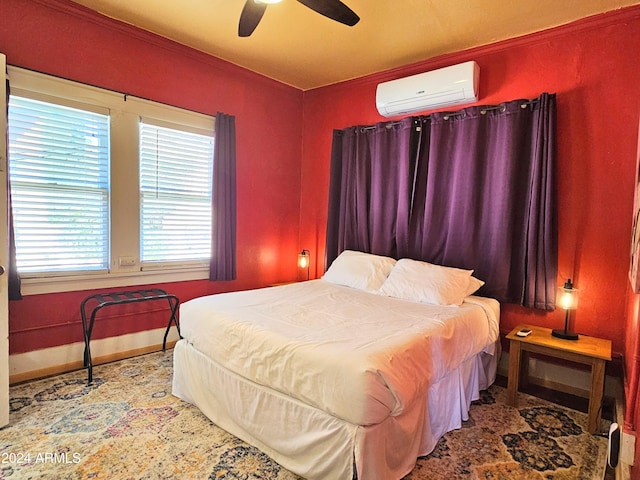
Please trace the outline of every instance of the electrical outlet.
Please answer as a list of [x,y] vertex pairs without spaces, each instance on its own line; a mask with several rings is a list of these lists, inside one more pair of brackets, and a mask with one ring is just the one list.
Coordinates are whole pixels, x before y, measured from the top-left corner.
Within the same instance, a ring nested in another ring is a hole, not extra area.
[[136,259],[135,257],[125,256],[121,256],[123,257],[119,257],[119,265],[123,267],[130,266],[135,266],[136,264]]
[[623,432],[622,437],[620,452],[620,461],[628,465],[632,466],[634,465],[635,449],[635,436],[629,433]]

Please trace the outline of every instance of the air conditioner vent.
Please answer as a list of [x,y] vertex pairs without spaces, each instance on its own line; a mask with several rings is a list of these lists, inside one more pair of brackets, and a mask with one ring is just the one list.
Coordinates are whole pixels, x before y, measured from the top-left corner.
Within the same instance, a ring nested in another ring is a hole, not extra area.
[[381,83],[377,86],[376,97],[376,106],[381,115],[389,117],[435,109],[449,106],[467,104],[476,102],[478,98],[479,66],[474,60],[464,63],[399,79]]

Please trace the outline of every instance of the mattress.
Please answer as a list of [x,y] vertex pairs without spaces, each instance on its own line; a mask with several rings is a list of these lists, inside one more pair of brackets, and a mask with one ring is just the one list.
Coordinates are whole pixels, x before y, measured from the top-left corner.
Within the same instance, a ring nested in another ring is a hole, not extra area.
[[332,284],[321,279],[282,286],[201,297],[185,302],[180,309],[181,336],[194,348],[224,368],[258,385],[265,386],[352,424],[365,426],[379,424],[390,416],[399,416],[419,398],[424,398],[427,388],[482,351],[492,354],[499,335],[499,305],[495,300],[469,296],[461,306],[437,306],[405,301]]

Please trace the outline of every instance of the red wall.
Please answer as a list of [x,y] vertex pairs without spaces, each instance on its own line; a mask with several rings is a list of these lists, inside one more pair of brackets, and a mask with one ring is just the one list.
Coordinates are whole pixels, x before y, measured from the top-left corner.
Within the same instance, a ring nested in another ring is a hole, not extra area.
[[[178,295],[182,301],[205,294],[263,286],[269,283],[296,278],[295,254],[303,247],[312,250],[312,278],[323,273],[331,131],[355,124],[369,124],[384,120],[375,110],[375,87],[379,82],[474,59],[480,64],[480,104],[493,104],[518,98],[534,98],[544,91],[557,93],[560,203],[559,254],[559,283],[570,276],[582,293],[573,326],[578,332],[612,339],[616,357],[625,354],[626,381],[629,415],[625,429],[635,429],[640,415],[636,409],[638,380],[637,351],[639,297],[628,293],[628,269],[638,124],[640,112],[640,7],[632,7],[534,35],[436,58],[417,64],[304,93],[238,67],[101,16],[65,0],[1,0],[0,50],[12,64],[207,113],[222,111],[236,115],[238,179],[238,280],[231,282],[190,281],[159,285]],[[29,296],[10,305],[10,353],[81,341],[79,301],[94,291]],[[158,309],[149,315],[136,315],[139,304],[110,313],[130,316],[131,322],[101,320],[93,338],[118,335],[166,325],[166,310]],[[562,326],[563,312],[541,313],[504,305],[501,323],[503,334],[522,321],[552,327]]]
[[[521,38],[461,52],[340,84],[305,92],[302,179],[302,206],[306,219],[301,225],[301,242],[318,250],[318,260],[314,266],[318,274],[323,271],[324,244],[322,234],[326,224],[331,132],[351,125],[368,124],[386,120],[375,110],[375,89],[379,82],[474,59],[480,64],[480,104],[491,104],[519,98],[534,98],[544,91],[557,93],[559,182],[559,284],[570,276],[580,291],[580,303],[573,319],[573,327],[577,332],[612,339],[615,358],[623,361],[627,402],[625,431],[635,433],[640,421],[640,295],[629,294],[628,275],[636,156],[640,108],[640,6],[579,21],[567,26]],[[546,313],[503,304],[500,329],[505,334],[521,322],[556,328],[563,326],[564,311]],[[640,469],[634,466],[631,473],[632,480],[640,480]],[[640,447],[636,447],[635,465],[640,465]]]
[[[469,60],[476,60],[480,67],[480,104],[494,104],[513,99],[538,97],[542,92],[557,92],[559,183],[559,284],[570,276],[581,292],[580,303],[574,317],[574,328],[577,332],[612,339],[615,355],[624,353],[627,276],[629,258],[635,161],[640,107],[640,64],[637,53],[640,49],[640,7],[632,8],[580,21],[568,26],[518,39],[453,54],[367,77],[305,92],[302,176],[302,208],[306,220],[301,225],[301,243],[319,251],[316,271],[323,271],[324,239],[323,234],[326,223],[330,152],[332,130],[360,124],[370,124],[385,120],[375,109],[375,92],[377,83]],[[500,328],[504,334],[521,322],[556,328],[564,324],[564,312],[541,313],[504,305]]]
[[[626,298],[636,145],[640,107],[640,66],[637,53],[640,49],[640,6],[588,19],[546,32],[425,61],[421,63],[304,93],[230,64],[100,16],[64,0],[0,1],[0,51],[6,54],[9,63],[212,114],[219,110],[236,115],[238,138],[238,281],[224,283],[201,281],[164,285],[185,300],[202,294],[259,286],[296,277],[295,254],[301,247],[312,250],[312,276],[322,274],[331,134],[332,129],[384,120],[375,110],[375,86],[382,81],[472,59],[479,62],[481,103],[493,104],[517,98],[534,98],[544,91],[558,93],[559,183],[560,201],[559,282],[570,276],[582,293],[573,326],[578,332],[612,339],[617,356],[625,351]],[[92,292],[69,293],[31,296],[10,305],[10,352],[14,353],[81,340],[78,309],[81,298]],[[563,312],[539,313],[504,305],[501,331],[506,332],[521,321],[556,327],[563,323]],[[96,328],[96,338],[165,325],[165,315],[157,314],[129,326],[105,324],[103,334]]]
[[[183,301],[204,294],[255,287],[296,277],[299,230],[302,92],[228,63],[101,16],[65,0],[1,0],[0,5],[0,52],[7,55],[7,63],[214,115],[218,111],[235,115],[237,136],[237,273],[237,281],[228,282],[199,281],[163,285]],[[18,353],[82,340],[79,306],[83,297],[95,292],[70,292],[66,293],[29,296],[10,304],[10,353]],[[94,339],[165,326],[168,318],[165,310],[148,316],[138,316],[130,322],[103,322],[95,328]],[[109,317],[121,313],[135,313],[139,305],[104,313]]]

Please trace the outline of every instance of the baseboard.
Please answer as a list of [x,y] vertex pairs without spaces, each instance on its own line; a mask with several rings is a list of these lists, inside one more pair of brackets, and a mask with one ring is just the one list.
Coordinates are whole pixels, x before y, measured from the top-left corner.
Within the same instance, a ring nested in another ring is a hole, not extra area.
[[[13,384],[82,369],[83,365],[84,342],[70,344],[17,354],[9,356],[9,383]],[[157,341],[163,339],[165,328],[152,330],[91,341],[92,361],[93,365],[97,365],[162,350],[162,343]],[[173,347],[178,339],[176,330],[171,330],[167,339],[167,347]]]

